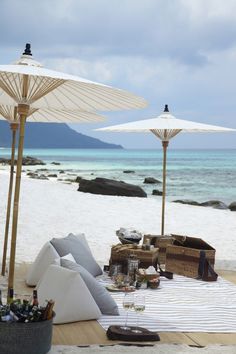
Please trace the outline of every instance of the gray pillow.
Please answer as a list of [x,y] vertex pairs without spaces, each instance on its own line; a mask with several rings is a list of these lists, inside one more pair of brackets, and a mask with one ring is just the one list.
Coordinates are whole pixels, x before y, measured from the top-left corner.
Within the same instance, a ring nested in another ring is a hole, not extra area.
[[84,234],[79,234],[75,235],[71,233],[67,237],[63,238],[54,238],[50,241],[53,246],[56,250],[58,254],[62,257],[69,253],[72,254],[76,262],[81,265],[94,276],[98,276],[98,275],[102,274],[102,270],[95,260],[92,254]]
[[61,259],[61,266],[68,269],[78,272],[81,276],[90,292],[98,306],[102,314],[109,315],[119,315],[118,307],[116,303],[109,293],[84,267],[74,262],[65,259]]

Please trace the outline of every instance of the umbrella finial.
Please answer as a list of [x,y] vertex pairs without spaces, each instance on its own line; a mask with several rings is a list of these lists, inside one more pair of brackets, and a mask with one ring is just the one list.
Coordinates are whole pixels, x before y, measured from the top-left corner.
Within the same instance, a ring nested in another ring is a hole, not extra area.
[[26,44],[25,50],[23,54],[24,55],[28,55],[32,56],[31,49],[31,44],[27,43]]
[[169,112],[168,106],[169,105],[165,104],[164,112]]

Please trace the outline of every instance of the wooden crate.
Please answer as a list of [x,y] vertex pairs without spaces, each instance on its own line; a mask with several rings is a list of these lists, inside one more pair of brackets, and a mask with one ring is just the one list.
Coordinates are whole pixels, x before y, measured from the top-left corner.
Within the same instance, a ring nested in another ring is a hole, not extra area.
[[172,245],[168,245],[166,249],[166,263],[165,270],[176,274],[183,275],[188,277],[197,278],[198,274],[200,255],[201,250],[205,251],[206,258],[214,269],[215,257],[215,249],[200,238],[196,238],[187,236],[182,236],[182,240],[175,239]]
[[152,265],[156,268],[157,264],[158,254],[158,248],[154,248],[150,250],[144,250],[139,246],[129,245],[117,244],[119,245],[112,246],[111,251],[110,261],[109,262],[110,266],[113,264],[122,264],[123,269],[123,273],[127,271],[127,259],[131,256],[133,256],[140,261],[139,266],[141,268],[147,268]]

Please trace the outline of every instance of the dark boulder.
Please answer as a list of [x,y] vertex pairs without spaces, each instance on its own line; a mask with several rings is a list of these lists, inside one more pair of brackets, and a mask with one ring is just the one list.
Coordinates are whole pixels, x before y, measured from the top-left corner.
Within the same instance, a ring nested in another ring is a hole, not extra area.
[[150,184],[155,184],[160,183],[162,182],[152,177],[147,177],[145,178],[143,183]]
[[96,178],[92,180],[81,179],[79,186],[78,191],[90,193],[94,194],[111,195],[119,196],[138,197],[147,197],[147,195],[143,190],[143,189],[138,186],[126,183],[122,181],[117,181],[109,179],[103,178]]
[[57,178],[58,177],[57,174],[48,174],[48,177]]
[[185,204],[189,205],[200,206],[201,204],[193,200],[185,199],[183,200],[175,200],[172,202],[177,203]]
[[236,211],[236,202],[232,202],[228,207],[231,211]]
[[135,171],[133,170],[124,170],[123,173],[130,174],[131,173],[135,173]]
[[[22,161],[22,165],[26,166],[33,165],[45,165],[45,163],[41,160],[34,157],[26,156],[27,157],[23,157]],[[1,158],[0,159],[0,164],[2,164],[6,165],[6,164],[10,165],[11,161],[11,159]],[[15,166],[17,164],[17,160],[15,160],[14,162]]]
[[80,183],[83,178],[79,176],[77,176],[75,180],[76,183]]
[[156,189],[155,188],[152,192],[152,195],[162,196],[163,194],[163,192]]
[[58,162],[51,162],[52,165],[60,165],[60,163]]
[[231,211],[236,211],[236,202],[232,202],[228,207]]
[[216,200],[211,200],[207,201],[199,204],[202,206],[207,207],[212,207],[216,209],[228,209],[228,206],[224,203],[220,201]]

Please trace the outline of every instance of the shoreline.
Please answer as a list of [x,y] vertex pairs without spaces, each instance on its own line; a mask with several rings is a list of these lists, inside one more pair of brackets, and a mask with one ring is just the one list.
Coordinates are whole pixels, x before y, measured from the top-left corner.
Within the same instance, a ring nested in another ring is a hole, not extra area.
[[[55,183],[55,181],[31,179],[23,175],[22,178],[16,261],[32,262],[45,242],[54,237],[64,237],[71,232],[76,233],[84,232],[86,236],[93,253],[98,262],[107,264],[110,256],[110,247],[118,242],[115,231],[121,227],[132,227],[145,234],[160,234],[160,227],[161,199],[107,196],[78,192],[74,184]],[[172,203],[166,202],[166,234],[172,233],[201,238],[216,249],[216,269],[236,270],[236,242],[235,238],[236,220],[234,212],[223,210]],[[4,231],[8,183],[8,174],[0,170],[0,231],[3,236]],[[0,243],[0,249],[2,246],[2,237]]]

